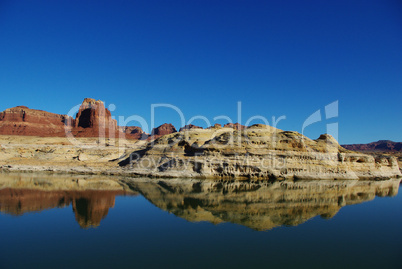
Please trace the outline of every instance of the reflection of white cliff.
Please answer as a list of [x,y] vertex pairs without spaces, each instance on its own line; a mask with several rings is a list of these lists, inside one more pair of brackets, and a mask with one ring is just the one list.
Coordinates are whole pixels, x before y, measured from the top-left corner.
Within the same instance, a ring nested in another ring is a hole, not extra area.
[[344,206],[372,200],[377,196],[395,196],[398,192],[400,179],[393,179],[382,181],[302,181],[294,182],[258,183],[237,182],[231,183],[208,181],[184,180],[170,179],[172,180],[160,180],[151,182],[146,180],[142,181],[138,180],[127,182],[132,189],[139,192],[155,205],[176,215],[193,222],[206,221],[214,223],[229,222],[240,224],[256,230],[268,230],[278,226],[287,225],[295,226],[302,223],[309,219],[319,215],[324,218],[331,218]]

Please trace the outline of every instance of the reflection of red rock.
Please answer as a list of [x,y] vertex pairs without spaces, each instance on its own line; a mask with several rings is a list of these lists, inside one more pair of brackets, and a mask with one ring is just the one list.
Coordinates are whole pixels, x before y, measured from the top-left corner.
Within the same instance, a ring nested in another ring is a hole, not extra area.
[[0,211],[3,212],[14,215],[21,215],[28,212],[38,211],[58,207],[64,207],[72,204],[76,220],[82,228],[86,228],[99,226],[102,219],[105,218],[108,213],[109,208],[114,206],[116,195],[125,195],[125,191],[100,191],[96,190],[82,191],[49,191],[22,189],[12,189],[9,188],[0,190]]
[[74,125],[74,120],[70,117],[66,116],[28,108],[24,106],[13,107],[0,113],[0,135],[19,135],[42,136],[65,136],[65,127],[67,127],[65,123],[67,119]]
[[62,191],[53,192],[41,191],[25,189],[13,189],[8,188],[0,190],[0,211],[3,212],[14,215],[21,215],[30,212],[35,211],[39,211],[56,207],[63,207],[68,205],[71,201],[70,199],[66,199],[66,193]]
[[85,195],[80,195],[80,197],[75,197],[73,200],[73,209],[77,221],[82,228],[86,228],[99,226],[102,219],[106,217],[108,213],[109,208],[114,207],[115,201],[115,194],[102,191],[85,191]]

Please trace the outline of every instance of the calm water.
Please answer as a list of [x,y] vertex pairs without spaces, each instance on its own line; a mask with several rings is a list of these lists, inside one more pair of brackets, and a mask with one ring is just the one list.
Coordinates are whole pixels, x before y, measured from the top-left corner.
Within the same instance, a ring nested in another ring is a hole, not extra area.
[[36,174],[0,174],[0,268],[134,268],[334,268],[401,268],[402,234],[402,196],[398,193],[399,181],[395,180],[379,182],[335,181],[261,184],[247,183],[229,183],[188,180],[176,180],[118,179],[118,184],[107,178],[86,178],[78,176],[55,176]]

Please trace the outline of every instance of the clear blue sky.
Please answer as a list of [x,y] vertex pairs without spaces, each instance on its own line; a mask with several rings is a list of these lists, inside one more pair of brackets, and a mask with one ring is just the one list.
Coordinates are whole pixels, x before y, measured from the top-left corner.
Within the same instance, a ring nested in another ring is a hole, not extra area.
[[[168,103],[176,106],[182,110],[187,120],[196,115],[206,116],[213,124],[215,116],[226,115],[236,121],[238,100],[242,102],[242,123],[252,116],[259,115],[269,118],[285,115],[286,119],[277,124],[280,129],[301,131],[303,122],[310,114],[334,101],[339,100],[339,117],[317,123],[306,128],[306,135],[314,139],[326,131],[326,123],[339,122],[339,143],[363,143],[384,139],[402,141],[402,1],[233,1],[14,1],[0,0],[0,83],[1,95],[0,110],[19,105],[64,114],[88,96],[116,105],[115,116],[139,115],[150,123],[151,104]],[[156,126],[168,121],[180,128],[180,119],[174,110],[159,107],[156,111]],[[206,127],[200,120],[193,123]]]

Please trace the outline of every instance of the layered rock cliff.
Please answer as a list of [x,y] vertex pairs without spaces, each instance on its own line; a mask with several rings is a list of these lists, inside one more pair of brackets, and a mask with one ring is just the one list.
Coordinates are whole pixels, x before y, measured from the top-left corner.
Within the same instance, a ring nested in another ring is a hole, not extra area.
[[161,177],[189,177],[264,180],[275,179],[353,179],[393,177],[401,175],[396,158],[388,156],[372,156],[343,149],[330,135],[322,135],[317,140],[312,140],[296,132],[284,131],[265,125],[255,125],[242,130],[237,130],[232,128],[210,129],[192,129],[163,136],[149,143],[143,148],[132,153],[131,157],[120,163],[135,173],[142,175]]
[[[75,137],[102,137],[115,138],[138,139],[147,139],[148,135],[143,132],[140,127],[131,126],[129,127],[118,127],[116,120],[112,118],[111,112],[107,109],[102,101],[89,98],[85,98],[80,107],[75,119],[69,116],[56,114],[40,110],[30,109],[25,106],[20,106],[8,109],[0,113],[0,135],[16,135],[29,136],[52,137],[65,137],[71,135]],[[161,134],[168,133],[165,131],[161,131]]]
[[56,114],[40,110],[30,109],[25,106],[19,106],[0,112],[0,135],[16,135],[39,136],[47,136],[54,137],[65,136],[66,131],[70,131],[72,126],[74,126],[74,121],[70,116]]

